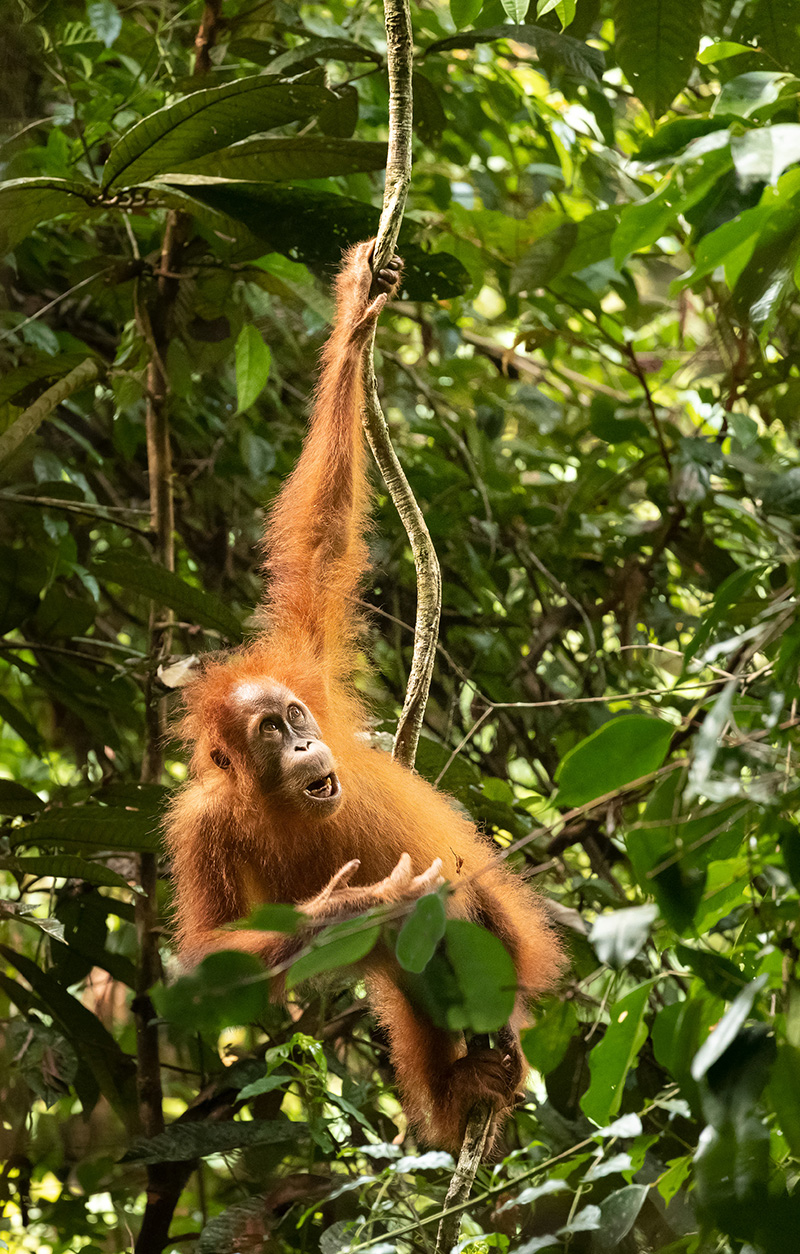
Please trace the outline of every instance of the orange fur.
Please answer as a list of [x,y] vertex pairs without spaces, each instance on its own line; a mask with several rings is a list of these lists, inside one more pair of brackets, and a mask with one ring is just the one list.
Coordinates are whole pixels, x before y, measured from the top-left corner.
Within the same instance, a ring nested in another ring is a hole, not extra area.
[[[358,888],[384,880],[406,852],[418,876],[441,857],[444,876],[455,886],[450,911],[485,922],[500,936],[515,960],[519,988],[517,1007],[507,1035],[515,1063],[494,1049],[467,1058],[464,1040],[431,1025],[409,1002],[398,983],[398,971],[384,954],[365,963],[372,1005],[387,1033],[404,1107],[423,1140],[458,1150],[469,1108],[478,1096],[487,1095],[498,1109],[510,1106],[523,1073],[516,1041],[529,999],[552,987],[562,967],[562,954],[541,903],[443,794],[356,736],[367,726],[366,712],[352,682],[361,622],[353,603],[367,563],[365,535],[370,498],[360,420],[364,350],[385,296],[370,304],[370,245],[360,245],[349,253],[337,282],[337,321],[326,347],[308,436],[299,463],[274,503],[265,538],[268,577],[260,632],[248,647],[209,663],[187,692],[186,732],[194,747],[190,778],[172,804],[167,834],[176,885],[178,945],[185,960],[196,961],[213,948],[240,947],[274,964],[290,956],[297,939],[265,932],[223,930],[223,926],[264,901],[308,902],[350,859],[361,859],[350,889],[338,894],[339,905],[357,904]],[[234,691],[268,676],[286,686],[309,707],[336,762],[343,797],[339,810],[320,822],[287,810],[261,790],[247,767],[244,733],[234,698]],[[220,770],[210,754],[222,744],[231,769]],[[470,875],[493,859],[490,869],[469,883]]]

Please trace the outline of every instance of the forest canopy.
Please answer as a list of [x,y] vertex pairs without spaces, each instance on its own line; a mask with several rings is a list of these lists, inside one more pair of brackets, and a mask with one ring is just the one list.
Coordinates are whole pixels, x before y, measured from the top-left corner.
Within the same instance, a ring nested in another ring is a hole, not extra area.
[[[568,973],[522,1034],[533,1078],[494,1158],[480,1168],[462,1218],[460,1251],[511,1254],[790,1254],[800,1228],[800,837],[795,810],[800,649],[797,518],[800,513],[800,3],[796,0],[412,0],[414,165],[398,248],[405,261],[404,289],[382,317],[374,360],[388,428],[442,565],[442,616],[436,664],[416,763],[547,898],[569,953]],[[426,898],[396,926],[324,934],[299,960],[288,1005],[272,1000],[258,960],[225,950],[186,974],[175,960],[170,869],[161,840],[166,804],[188,769],[179,727],[180,695],[203,655],[249,639],[260,588],[259,545],[266,510],[298,458],[341,250],[378,230],[390,116],[384,12],[376,0],[291,5],[282,1],[8,0],[0,49],[0,1007],[0,1240],[15,1253],[432,1252],[454,1161],[410,1136],[355,964],[373,943],[390,944],[471,1032],[492,1032],[509,1013],[508,959],[477,936],[442,947],[443,910]],[[411,668],[418,583],[410,543],[377,471],[362,691],[373,713],[376,745],[392,741]],[[285,905],[264,907],[254,926],[291,932],[297,915]]]

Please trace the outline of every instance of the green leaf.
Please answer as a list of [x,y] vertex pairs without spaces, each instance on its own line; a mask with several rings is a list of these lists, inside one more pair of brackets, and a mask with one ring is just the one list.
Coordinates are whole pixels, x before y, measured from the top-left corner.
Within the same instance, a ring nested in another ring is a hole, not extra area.
[[800,1157],[800,1049],[785,1042],[781,1042],[778,1047],[777,1058],[769,1080],[768,1094],[782,1131],[788,1143],[794,1158]]
[[35,177],[12,180],[0,185],[0,257],[12,249],[38,226],[65,214],[80,214],[84,219],[100,209],[96,204],[97,191],[86,185],[58,178]]
[[774,103],[789,80],[786,74],[775,71],[754,71],[737,76],[725,83],[713,103],[711,109],[711,116],[729,114],[743,118],[747,118],[764,106]]
[[135,811],[108,806],[86,805],[50,811],[24,827],[13,829],[11,836],[12,846],[47,845],[70,846],[83,850],[155,851],[160,845],[160,816],[151,812]]
[[295,934],[303,924],[305,917],[295,906],[285,903],[265,903],[255,907],[248,916],[235,922],[229,926],[234,930],[254,930],[275,931],[286,934]]
[[268,1009],[270,985],[264,965],[256,955],[232,949],[221,949],[206,956],[192,972],[182,976],[170,985],[156,987],[152,992],[153,1002],[159,1014],[166,1019],[182,1026],[189,1031],[198,1031],[216,1034],[225,1028],[245,1026],[258,1021]]
[[578,237],[578,225],[572,222],[564,222],[552,231],[535,242],[513,269],[511,287],[512,292],[533,291],[548,284],[560,271],[573,249]]
[[706,1040],[698,1050],[692,1062],[691,1069],[692,1076],[697,1082],[705,1077],[709,1070],[722,1056],[739,1034],[751,1012],[755,1000],[767,982],[767,976],[762,974],[745,987],[736,997],[723,1017]]
[[686,173],[682,170],[671,175],[656,192],[644,199],[630,205],[623,210],[612,238],[610,251],[616,265],[620,267],[629,255],[652,245],[675,226],[679,217],[701,200],[715,185],[732,162],[726,136],[725,142],[703,156],[702,161]]
[[103,188],[139,184],[158,173],[172,170],[182,163],[222,149],[252,134],[312,116],[333,98],[324,88],[292,83],[274,82],[268,77],[256,75],[223,85],[194,92],[146,116],[126,133],[111,150],[103,172]]
[[324,972],[356,963],[370,952],[378,940],[380,925],[365,926],[357,921],[348,920],[326,928],[314,941],[311,951],[297,959],[288,970],[286,977],[286,988],[293,988],[303,981]]
[[265,62],[272,74],[283,74],[289,77],[287,71],[304,67],[312,67],[315,62],[336,60],[351,64],[370,62],[380,65],[382,61],[381,54],[375,50],[362,44],[335,36],[306,38],[303,43],[296,45]]
[[92,573],[101,581],[119,585],[129,591],[145,596],[158,605],[166,606],[176,612],[179,618],[214,629],[235,642],[241,639],[241,629],[239,621],[221,599],[187,583],[178,575],[157,563],[125,553],[100,558],[92,567]]
[[528,1062],[543,1075],[547,1075],[556,1068],[563,1059],[578,1025],[577,1014],[573,1000],[552,999],[537,1007],[535,1026],[525,1029],[521,1034],[522,1049]]
[[621,1103],[625,1079],[647,1037],[647,1029],[644,1020],[651,984],[644,983],[613,1005],[610,1011],[610,1022],[601,1041],[592,1050],[589,1056],[591,1079],[589,1088],[580,1100],[580,1107],[587,1116],[600,1126],[607,1124],[611,1116],[617,1113]]
[[90,0],[87,4],[87,14],[89,22],[94,32],[107,48],[112,46],[121,32],[122,28],[122,18],[112,0]]
[[733,698],[738,686],[738,680],[734,678],[727,683],[713,702],[694,740],[692,758],[688,778],[688,797],[700,795],[709,779],[721,742],[721,734],[730,716]]
[[602,1215],[599,1207],[595,1205],[588,1205],[579,1210],[565,1225],[558,1230],[558,1236],[565,1236],[569,1234],[599,1230],[601,1226]]
[[0,693],[0,720],[13,729],[20,738],[27,746],[35,757],[43,757],[45,753],[42,739],[38,731],[28,719],[4,696]]
[[733,1000],[747,983],[747,977],[733,961],[721,954],[693,947],[687,944],[678,944],[675,951],[680,963],[687,967],[702,980],[711,993],[724,1000]]
[[242,1088],[239,1092],[237,1100],[242,1102],[249,1101],[253,1098],[285,1086],[293,1081],[296,1077],[289,1074],[276,1073],[269,1075],[263,1076]]
[[719,41],[707,46],[697,54],[697,61],[702,64],[716,64],[721,61],[745,53],[752,54],[753,50],[752,46],[729,41]]
[[769,333],[774,326],[783,301],[795,290],[794,270],[800,255],[800,208],[786,207],[771,214],[764,225],[751,256],[739,274],[732,293],[732,302],[736,313],[742,322],[749,322],[758,331]]
[[483,7],[483,0],[450,0],[450,13],[455,26],[459,30],[472,25]]
[[615,0],[613,11],[616,34],[615,49],[619,64],[638,96],[653,118],[659,118],[687,84],[698,50],[701,31],[702,7],[694,0],[653,0],[645,5],[636,0]]
[[12,780],[0,779],[0,814],[10,816],[31,815],[42,809],[45,803],[30,790]]
[[589,934],[589,940],[594,947],[600,961],[621,970],[632,961],[646,944],[657,915],[656,907],[644,905],[617,910],[597,916]]
[[611,1194],[603,1200],[600,1206],[601,1220],[598,1236],[595,1240],[599,1251],[613,1251],[632,1229],[647,1196],[648,1186],[637,1184],[630,1184]]
[[385,169],[387,148],[385,143],[331,137],[319,135],[283,137],[262,137],[242,141],[230,147],[175,166],[175,173],[190,173],[248,181],[297,181],[306,179],[323,178]]
[[549,12],[555,11],[561,23],[562,30],[572,23],[575,17],[577,4],[577,0],[537,0],[537,17],[541,18]]
[[445,932],[446,920],[444,904],[439,893],[430,893],[419,899],[402,927],[397,940],[395,953],[401,967],[408,971],[419,973],[426,967]]
[[133,1142],[122,1161],[145,1165],[166,1162],[184,1162],[258,1145],[274,1145],[303,1139],[307,1132],[305,1123],[288,1121],[250,1120],[225,1123],[174,1123],[162,1133],[152,1138],[142,1138]]
[[237,339],[235,352],[237,397],[237,413],[246,410],[255,402],[268,380],[271,362],[271,351],[256,327],[247,323],[242,329]]
[[[233,182],[205,182],[197,176],[175,176],[153,186],[165,195],[167,201],[190,212],[210,211],[209,223],[215,231],[236,232],[235,222],[246,228],[244,255],[257,256],[267,251],[277,251],[313,266],[323,264],[332,268],[339,266],[343,248],[376,234],[380,216],[378,208],[347,197],[305,188],[298,189],[282,185]],[[403,290],[411,300],[446,299],[463,293],[469,285],[468,273],[456,258],[446,253],[429,253],[413,242],[416,228],[404,222],[400,232],[399,248],[405,263]],[[320,222],[325,221],[325,231],[320,230]]]
[[452,1030],[470,1030],[477,1033],[493,1032],[507,1022],[513,1010],[517,988],[516,972],[513,961],[499,939],[487,930],[469,921],[455,919],[447,921],[445,934],[447,956],[452,966],[462,997],[461,1005],[450,1008],[447,1016]]
[[131,884],[121,875],[102,864],[72,855],[59,855],[18,857],[4,856],[0,855],[0,868],[19,874],[82,880],[88,883],[125,889],[134,892],[142,891],[137,887]]
[[526,15],[528,7],[527,0],[501,0],[502,6],[504,11],[511,21],[518,24],[522,23]]
[[610,720],[568,752],[561,761],[555,775],[559,788],[553,803],[561,807],[579,806],[607,793],[619,790],[631,782],[654,772],[663,762],[674,730],[671,725],[659,719],[636,715],[629,715]]

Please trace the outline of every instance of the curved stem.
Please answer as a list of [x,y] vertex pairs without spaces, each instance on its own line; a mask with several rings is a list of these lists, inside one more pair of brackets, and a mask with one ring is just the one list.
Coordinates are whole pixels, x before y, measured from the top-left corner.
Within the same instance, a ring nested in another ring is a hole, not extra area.
[[[395,738],[393,756],[407,767],[413,767],[429,691],[438,635],[441,601],[441,577],[437,556],[420,509],[394,451],[380,402],[371,349],[366,355],[363,420],[367,438],[410,541],[417,575],[417,607],[414,650],[406,695]],[[412,157],[412,35],[408,0],[385,0],[385,23],[387,38],[387,61],[390,91],[388,153],[384,199],[373,264],[378,271],[394,253],[410,184]]]

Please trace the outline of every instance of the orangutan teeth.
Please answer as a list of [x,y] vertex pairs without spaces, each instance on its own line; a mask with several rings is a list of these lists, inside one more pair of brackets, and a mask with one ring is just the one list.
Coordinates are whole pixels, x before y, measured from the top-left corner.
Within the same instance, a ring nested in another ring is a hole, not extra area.
[[333,792],[333,783],[330,774],[323,779],[314,781],[307,787],[305,791],[314,797],[325,798],[332,796]]

